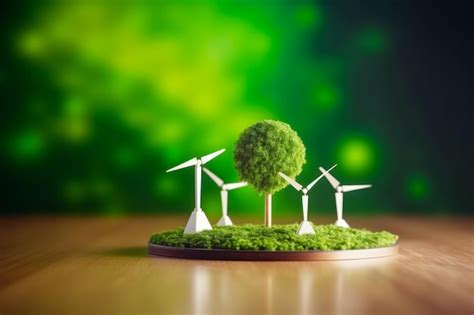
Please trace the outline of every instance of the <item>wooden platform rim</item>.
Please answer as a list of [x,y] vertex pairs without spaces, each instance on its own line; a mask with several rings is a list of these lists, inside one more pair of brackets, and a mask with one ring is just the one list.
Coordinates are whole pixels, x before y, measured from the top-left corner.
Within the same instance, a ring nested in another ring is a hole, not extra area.
[[260,261],[312,261],[335,260],[342,260],[365,259],[385,257],[398,254],[399,248],[399,240],[394,245],[387,247],[383,247],[367,249],[331,250],[278,251],[258,250],[235,250],[215,249],[193,248],[184,248],[159,245],[148,243],[148,254],[151,256],[160,256],[185,259],[214,260]]

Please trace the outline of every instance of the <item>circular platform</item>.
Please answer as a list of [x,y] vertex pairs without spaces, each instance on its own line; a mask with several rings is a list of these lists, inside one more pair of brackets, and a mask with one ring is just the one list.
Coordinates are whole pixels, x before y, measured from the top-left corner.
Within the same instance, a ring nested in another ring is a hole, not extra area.
[[398,241],[394,246],[387,247],[368,249],[336,250],[325,251],[317,250],[291,251],[273,251],[233,250],[214,249],[182,248],[157,245],[148,243],[148,254],[151,256],[161,256],[186,259],[219,260],[259,261],[313,261],[336,260],[344,260],[363,259],[384,257],[397,254],[399,249]]

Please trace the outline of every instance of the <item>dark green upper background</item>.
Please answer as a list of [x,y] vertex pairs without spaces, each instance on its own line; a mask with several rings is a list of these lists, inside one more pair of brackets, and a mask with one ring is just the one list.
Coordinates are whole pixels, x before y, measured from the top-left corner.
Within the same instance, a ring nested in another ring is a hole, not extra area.
[[[465,193],[472,154],[469,125],[472,119],[472,83],[468,79],[472,53],[468,2],[437,7],[417,1],[370,1],[361,6],[355,1],[277,3],[198,1],[178,5],[172,0],[140,3],[104,1],[46,2],[33,1],[2,8],[0,76],[2,110],[0,115],[2,199],[0,205],[2,214],[43,213],[97,213],[111,215],[134,213],[186,213],[193,209],[193,169],[166,174],[165,170],[191,158],[225,148],[227,152],[206,165],[227,182],[239,180],[232,161],[234,143],[245,128],[262,119],[280,120],[290,124],[305,143],[307,163],[297,180],[306,185],[319,174],[317,167],[339,164],[331,173],[344,184],[372,183],[372,189],[348,194],[345,199],[345,214],[394,212],[399,213],[471,213],[470,196]],[[263,200],[249,187],[230,192],[230,215],[249,214],[261,215]],[[334,194],[327,182],[321,181],[310,193],[310,219],[322,213],[334,213]],[[273,196],[274,215],[300,212],[300,195],[290,187]],[[218,215],[220,203],[218,189],[207,177],[203,177],[203,209],[213,217]]]

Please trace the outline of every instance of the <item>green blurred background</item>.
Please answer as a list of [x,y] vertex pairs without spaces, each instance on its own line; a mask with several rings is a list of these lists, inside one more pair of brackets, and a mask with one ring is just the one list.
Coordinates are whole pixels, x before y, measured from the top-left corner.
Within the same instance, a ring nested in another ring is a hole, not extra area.
[[[468,2],[433,7],[430,2],[412,1],[332,1],[260,2],[256,1],[32,1],[12,4],[2,10],[0,83],[2,92],[1,133],[2,214],[58,213],[119,215],[132,214],[188,213],[193,207],[193,168],[167,174],[165,170],[193,157],[226,148],[227,152],[207,165],[227,182],[239,180],[232,161],[234,143],[242,129],[263,118],[286,121],[297,131],[307,147],[307,163],[298,180],[306,185],[319,174],[317,167],[340,164],[332,173],[345,184],[372,183],[373,189],[348,194],[345,199],[345,215],[395,213],[470,214],[470,197],[463,189],[472,156],[468,125],[472,122],[471,83],[468,78],[472,55]],[[230,193],[231,216],[250,215],[262,216],[263,199],[249,187]],[[311,193],[310,217],[335,212],[333,191],[325,180]],[[300,197],[290,186],[274,196],[274,216],[300,212]],[[203,208],[212,217],[218,217],[220,202],[218,189],[207,177],[203,177]]]

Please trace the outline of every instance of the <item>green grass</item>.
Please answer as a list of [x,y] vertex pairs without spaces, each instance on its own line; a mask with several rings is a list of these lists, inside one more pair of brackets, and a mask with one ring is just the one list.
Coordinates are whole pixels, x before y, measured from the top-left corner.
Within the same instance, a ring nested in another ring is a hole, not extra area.
[[259,225],[248,224],[223,227],[215,227],[211,230],[193,234],[183,234],[183,228],[181,228],[152,235],[149,241],[153,244],[176,247],[189,248],[220,249],[247,250],[289,251],[298,250],[332,250],[363,249],[392,246],[397,242],[398,236],[385,231],[373,232],[364,229],[346,228],[341,228],[334,225],[318,225],[314,227],[316,233],[312,235],[297,235],[298,224],[286,225],[276,225],[270,228]]

